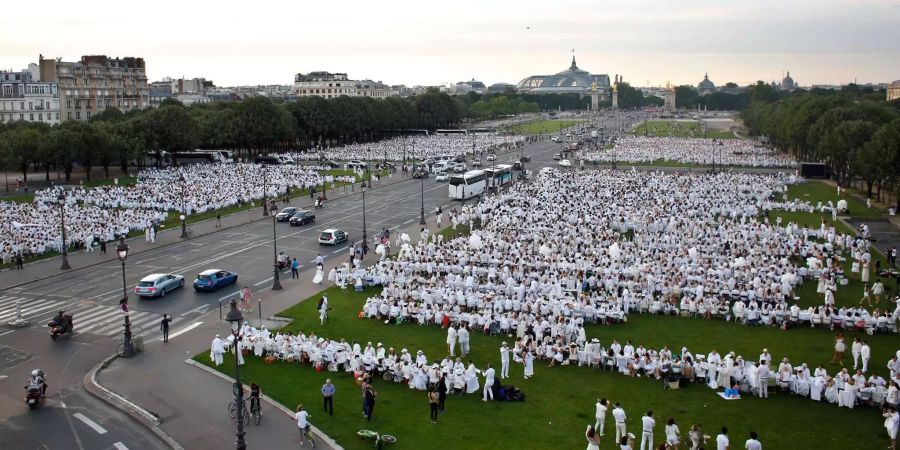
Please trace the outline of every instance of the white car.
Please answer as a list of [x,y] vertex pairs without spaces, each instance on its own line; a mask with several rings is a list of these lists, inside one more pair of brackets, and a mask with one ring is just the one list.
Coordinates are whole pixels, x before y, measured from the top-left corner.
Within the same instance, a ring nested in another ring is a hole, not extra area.
[[493,154],[488,154],[486,158],[487,161],[494,161],[496,160],[496,156]]
[[349,237],[347,233],[342,230],[338,229],[327,229],[322,231],[318,240],[320,245],[336,245],[341,242],[348,241]]
[[368,163],[363,161],[357,160],[351,160],[346,164],[346,168],[351,170],[354,169],[358,168],[363,169],[367,169],[368,167]]
[[449,180],[449,175],[445,172],[440,172],[435,176],[435,181],[440,182],[444,182]]
[[571,167],[571,163],[570,160],[566,159],[563,159],[559,161],[559,166],[564,167]]
[[173,274],[151,274],[141,279],[134,289],[134,293],[140,297],[164,297],[170,291],[180,288],[184,286],[184,276]]

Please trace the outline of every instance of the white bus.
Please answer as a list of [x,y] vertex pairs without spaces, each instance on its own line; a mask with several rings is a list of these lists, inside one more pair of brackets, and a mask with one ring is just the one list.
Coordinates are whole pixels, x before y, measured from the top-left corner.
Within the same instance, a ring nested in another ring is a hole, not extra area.
[[438,129],[433,133],[436,135],[467,135],[469,134],[468,130],[464,129]]
[[512,165],[506,164],[499,164],[491,166],[485,167],[484,170],[487,182],[487,186],[491,188],[506,185],[512,181]]
[[486,177],[484,171],[480,170],[472,170],[462,174],[449,176],[449,198],[459,200],[465,200],[480,195],[484,192],[486,185]]

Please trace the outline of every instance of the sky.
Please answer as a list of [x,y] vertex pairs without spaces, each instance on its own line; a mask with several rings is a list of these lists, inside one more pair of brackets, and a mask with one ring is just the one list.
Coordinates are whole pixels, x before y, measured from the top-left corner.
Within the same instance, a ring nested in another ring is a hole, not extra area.
[[900,0],[515,0],[463,0],[439,2],[424,0],[389,0],[382,2],[347,0],[339,2],[262,0],[255,2],[196,0],[190,2],[166,0],[139,3],[116,0],[83,0],[73,9],[71,1],[44,0],[38,8],[28,7],[24,14],[0,14],[0,69],[21,70],[41,55],[73,62],[86,54],[144,57],[151,81],[167,77],[204,77],[219,86],[255,84],[292,84],[294,74],[320,70],[348,73],[351,79],[371,79],[391,84],[432,85],[475,79],[489,84],[499,82],[515,83],[532,74],[551,74],[568,68],[574,50],[579,67],[594,73],[619,74],[636,87],[699,83],[705,72],[717,84],[780,80],[786,70],[800,85],[884,82],[900,79]]

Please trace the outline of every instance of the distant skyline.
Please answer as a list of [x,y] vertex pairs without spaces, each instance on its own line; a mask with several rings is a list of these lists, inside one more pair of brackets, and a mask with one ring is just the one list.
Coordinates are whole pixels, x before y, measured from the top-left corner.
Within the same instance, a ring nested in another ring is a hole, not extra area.
[[236,6],[204,0],[189,3],[161,0],[135,8],[114,0],[89,0],[74,8],[61,0],[48,0],[26,14],[0,15],[0,69],[19,70],[38,60],[38,55],[72,61],[88,54],[144,57],[150,81],[168,77],[205,77],[220,86],[293,83],[294,74],[319,70],[347,73],[353,79],[370,79],[391,84],[432,85],[476,79],[488,85],[497,82],[516,83],[529,75],[554,73],[568,68],[574,48],[579,67],[593,73],[620,74],[633,85],[697,84],[706,72],[718,86],[730,81],[743,85],[760,80],[778,82],[787,70],[800,85],[890,82],[900,78],[900,0],[667,0],[592,1],[578,0],[495,2],[464,0],[436,5],[410,0],[398,0],[381,4],[348,0],[337,5],[323,2],[260,2]]

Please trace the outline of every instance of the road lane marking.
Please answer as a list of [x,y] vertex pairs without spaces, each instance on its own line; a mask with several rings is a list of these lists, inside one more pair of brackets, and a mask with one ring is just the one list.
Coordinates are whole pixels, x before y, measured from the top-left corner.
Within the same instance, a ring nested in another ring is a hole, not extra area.
[[[200,326],[203,322],[196,322],[174,333],[169,334],[169,340],[170,340],[181,335],[194,329]],[[163,338],[159,338],[158,340],[163,342]]]
[[274,279],[274,276],[273,276],[254,284],[254,286],[259,286],[268,282]]
[[234,292],[227,294],[226,295],[219,298],[218,300],[220,301],[228,299],[233,297],[239,294],[240,291],[234,291]]
[[113,448],[114,446],[116,450],[129,450],[127,446],[126,446],[121,442],[117,442],[113,444]]
[[0,337],[4,336],[11,333],[15,331],[16,330],[10,330],[2,333],[0,333]]
[[[34,315],[42,311],[55,308],[63,305],[67,302],[53,302],[49,304],[44,304],[41,306],[33,306],[26,308],[23,307],[22,312],[22,316],[30,315]],[[6,320],[7,318],[11,318],[16,316],[15,307],[11,310],[7,310],[10,311],[0,315],[0,321]]]
[[195,308],[185,312],[181,314],[179,314],[179,317],[183,317],[189,315],[193,313],[200,312],[201,314],[206,311],[209,307],[209,305],[202,305]]
[[101,435],[107,433],[107,430],[92,420],[80,413],[75,413],[73,416],[81,421],[96,432]]

